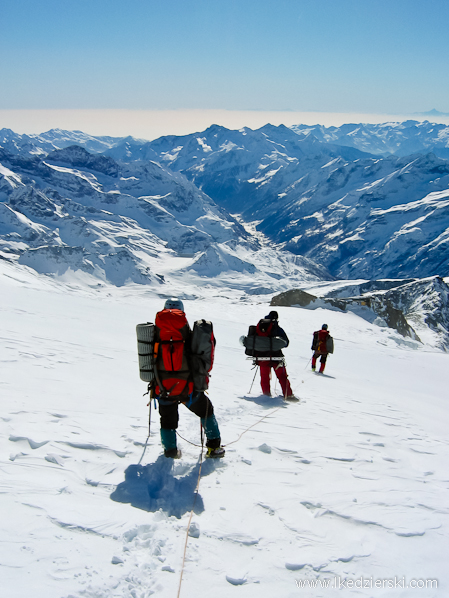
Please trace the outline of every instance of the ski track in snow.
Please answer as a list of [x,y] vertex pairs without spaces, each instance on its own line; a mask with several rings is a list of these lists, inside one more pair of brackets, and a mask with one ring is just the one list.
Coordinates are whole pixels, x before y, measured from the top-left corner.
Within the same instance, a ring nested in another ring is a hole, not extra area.
[[[157,411],[152,411],[151,437],[144,453],[148,422],[146,387],[138,378],[135,324],[152,319],[163,301],[143,290],[74,291],[63,287],[49,288],[2,277],[1,342],[2,391],[0,500],[2,507],[0,567],[7,598],[140,598],[177,596],[188,521],[193,508],[180,596],[216,597],[301,596],[296,579],[373,578],[439,579],[439,590],[357,590],[358,596],[442,596],[449,591],[447,567],[448,531],[448,456],[445,367],[447,354],[405,347],[396,332],[374,326],[352,314],[279,307],[280,319],[292,342],[286,353],[289,376],[300,403],[284,403],[281,397],[260,396],[258,377],[248,393],[254,373],[237,339],[268,310],[267,304],[243,305],[231,299],[185,301],[189,322],[203,316],[213,321],[218,344],[210,391],[227,452],[224,459],[199,462],[200,444],[199,420],[181,405],[179,435],[183,458],[173,462],[162,457]],[[338,339],[335,355],[330,356],[324,377],[309,371],[311,333],[324,320]],[[301,595],[332,597],[346,594],[329,587]],[[194,495],[201,465],[199,496]]]

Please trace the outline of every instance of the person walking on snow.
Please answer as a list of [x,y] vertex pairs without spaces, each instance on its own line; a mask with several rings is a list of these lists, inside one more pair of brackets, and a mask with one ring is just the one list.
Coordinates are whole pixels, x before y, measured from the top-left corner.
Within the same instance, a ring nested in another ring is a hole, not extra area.
[[[177,298],[172,298],[165,301],[164,309],[156,314],[154,339],[157,380],[155,395],[158,401],[160,417],[160,434],[165,456],[169,458],[181,458],[181,452],[177,447],[177,438],[176,431],[179,419],[178,408],[179,404],[184,404],[188,409],[199,417],[206,436],[207,457],[224,457],[225,451],[221,444],[220,432],[212,403],[203,391],[196,390],[193,383],[192,373],[189,368],[189,356],[191,343],[192,331],[185,316],[183,302]],[[215,338],[212,343],[215,347]]]
[[312,356],[311,366],[313,371],[316,371],[316,366],[317,360],[320,356],[320,368],[318,373],[323,373],[324,371],[328,354],[333,352],[333,341],[331,347],[329,342],[333,340],[329,333],[327,324],[323,324],[321,330],[313,332],[313,340],[311,348],[314,352]]
[[[284,398],[287,400],[297,400],[293,393],[288,377],[283,357],[282,350],[274,350],[263,354],[258,352],[258,357],[273,358],[275,359],[260,359],[256,358],[256,363],[260,366],[261,387],[264,395],[271,396],[270,380],[272,367],[273,368],[281,386]],[[284,330],[279,326],[278,319],[278,312],[272,310],[264,319],[259,321],[256,331],[256,334],[260,336],[279,337],[286,341],[286,348],[289,344],[289,340]]]

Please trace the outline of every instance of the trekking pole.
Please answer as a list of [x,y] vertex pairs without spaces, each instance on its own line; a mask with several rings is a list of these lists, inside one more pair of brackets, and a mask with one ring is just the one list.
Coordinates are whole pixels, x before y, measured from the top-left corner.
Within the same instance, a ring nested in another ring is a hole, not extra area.
[[307,363],[304,369],[307,369],[308,366],[311,361],[313,356],[312,356]]
[[248,394],[250,394],[252,389],[252,387],[254,383],[257,372],[258,365],[256,365],[255,372],[252,383],[251,382],[251,386]]
[[147,393],[149,396],[149,419],[148,432],[148,436],[145,443],[144,449],[138,464],[140,465],[145,454],[149,439],[150,439],[151,427],[151,403],[152,401],[150,384],[149,383],[147,391],[148,392],[143,395],[144,397]]

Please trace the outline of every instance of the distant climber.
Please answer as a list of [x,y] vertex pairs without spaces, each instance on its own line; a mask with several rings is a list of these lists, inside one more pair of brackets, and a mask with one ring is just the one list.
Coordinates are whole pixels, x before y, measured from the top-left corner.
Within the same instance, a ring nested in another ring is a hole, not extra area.
[[203,320],[196,322],[192,331],[185,316],[182,300],[172,297],[165,302],[164,309],[156,314],[154,338],[155,378],[154,393],[159,403],[160,421],[161,428],[160,433],[165,456],[171,458],[181,458],[181,453],[177,447],[178,405],[182,403],[200,418],[206,437],[207,457],[224,457],[225,451],[221,444],[220,432],[212,403],[204,392],[208,385],[208,375],[213,363],[214,348],[216,343],[213,333],[212,324]]
[[333,343],[333,339],[328,330],[328,325],[323,323],[321,330],[313,332],[313,340],[311,349],[314,351],[311,362],[312,370],[316,372],[316,367],[317,359],[320,358],[320,368],[318,373],[323,373],[325,368],[328,354],[333,352],[334,348]]
[[282,348],[289,346],[289,340],[284,330],[279,326],[278,319],[278,312],[272,310],[266,317],[260,320],[256,326],[250,326],[248,336],[242,338],[242,342],[246,349],[245,353],[250,356],[254,357],[254,363],[260,367],[261,385],[262,391],[264,395],[271,396],[270,377],[273,368],[281,386],[283,395],[285,400],[295,401],[299,400],[294,395],[288,378]]

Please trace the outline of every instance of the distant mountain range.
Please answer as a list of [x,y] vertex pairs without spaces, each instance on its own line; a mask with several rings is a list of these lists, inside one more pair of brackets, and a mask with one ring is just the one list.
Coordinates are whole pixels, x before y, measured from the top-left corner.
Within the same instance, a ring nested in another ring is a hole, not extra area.
[[[80,132],[55,130],[39,135],[17,135],[9,130],[0,130],[0,162],[5,170],[1,175],[2,208],[19,208],[24,194],[44,194],[47,199],[57,193],[63,201],[75,201],[92,209],[103,209],[115,202],[114,218],[126,217],[129,207],[122,197],[132,197],[147,216],[151,203],[153,220],[142,222],[144,229],[155,233],[169,249],[183,253],[210,252],[210,243],[237,242],[256,250],[260,239],[252,233],[262,233],[277,250],[284,249],[318,263],[334,276],[345,278],[420,277],[449,274],[449,162],[442,156],[449,152],[449,126],[407,121],[380,125],[345,125],[341,127],[265,126],[255,131],[247,128],[235,131],[215,125],[202,132],[183,136],[168,136],[149,142],[131,138],[93,137]],[[203,257],[201,263],[218,261],[215,255]],[[166,226],[155,229],[155,221],[167,220]],[[68,243],[61,239],[57,243],[62,247]],[[214,218],[205,216],[212,209]],[[241,225],[230,214],[238,215]],[[403,156],[411,148],[415,153]],[[188,214],[184,221],[178,214]]]
[[[234,131],[215,125],[198,134],[162,137],[150,142],[130,138],[96,137],[77,131],[52,130],[40,135],[18,135],[6,129],[0,130],[0,258],[26,265],[41,273],[62,277],[81,276],[92,285],[105,280],[119,286],[130,282],[182,289],[184,276],[195,277],[199,285],[214,283],[217,289],[240,289],[249,295],[274,294],[307,284],[339,278],[363,281],[394,278],[395,284],[374,286],[369,300],[378,313],[393,321],[398,310],[421,338],[424,328],[438,335],[440,348],[449,348],[448,284],[441,278],[449,275],[449,161],[444,158],[449,150],[449,126],[411,121],[379,125],[345,125],[339,128],[266,126],[254,131],[247,128]],[[415,153],[404,155],[409,148]]]

